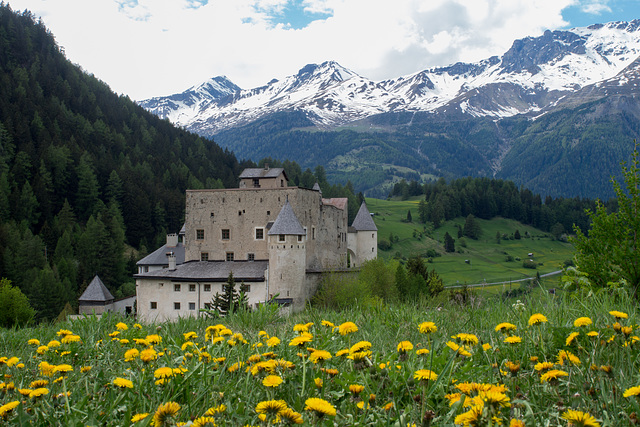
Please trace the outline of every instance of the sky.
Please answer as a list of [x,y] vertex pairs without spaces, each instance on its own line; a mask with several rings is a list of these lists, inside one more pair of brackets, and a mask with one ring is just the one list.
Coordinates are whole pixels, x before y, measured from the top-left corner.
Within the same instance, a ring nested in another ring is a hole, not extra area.
[[137,100],[179,93],[212,77],[223,75],[242,88],[251,89],[296,73],[307,64],[333,60],[364,77],[377,81],[411,74],[431,67],[452,65],[457,62],[473,62],[504,53],[515,39],[540,35],[546,30],[566,29],[619,20],[629,21],[640,17],[640,0],[8,0],[11,9],[21,11],[27,9],[42,19],[70,60],[109,85],[116,92]]

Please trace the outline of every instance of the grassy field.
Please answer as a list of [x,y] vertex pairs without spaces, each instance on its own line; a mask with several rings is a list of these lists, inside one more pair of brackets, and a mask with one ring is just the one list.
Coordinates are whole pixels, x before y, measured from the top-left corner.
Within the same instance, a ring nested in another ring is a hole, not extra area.
[[[424,225],[418,222],[418,199],[403,201],[391,201],[376,199],[367,199],[367,205],[378,228],[378,239],[389,239],[390,233],[399,238],[390,251],[377,251],[380,257],[391,258],[399,254],[406,258],[417,255],[425,257],[429,249],[435,250],[443,256],[433,258],[428,267],[434,268],[443,279],[446,285],[491,283],[515,280],[555,271],[560,270],[565,260],[573,259],[573,248],[571,244],[554,240],[551,235],[512,220],[497,218],[490,221],[477,219],[482,229],[482,237],[477,240],[464,238],[467,247],[462,247],[457,237],[456,224],[464,227],[464,218],[449,221],[432,233],[433,238],[414,236],[414,233],[422,232]],[[442,243],[446,231],[456,240],[456,253],[446,254]],[[496,233],[511,235],[518,229],[523,238],[519,240],[503,240],[497,245]],[[537,269],[524,268],[522,260],[529,259],[528,253],[534,253],[533,259],[539,264]],[[404,222],[410,209],[413,223]],[[513,256],[514,261],[507,262],[507,255]],[[528,231],[530,237],[524,237]]]
[[5,425],[66,426],[280,426],[298,424],[320,426],[499,426],[568,426],[633,426],[640,411],[640,338],[635,334],[639,317],[636,301],[623,293],[617,296],[564,294],[552,295],[540,290],[518,303],[494,298],[472,298],[466,306],[427,300],[405,305],[353,306],[341,312],[312,309],[284,318],[268,307],[251,313],[239,313],[223,319],[193,318],[162,324],[136,324],[135,319],[111,316],[84,319],[15,330],[3,330],[0,334],[0,422]]

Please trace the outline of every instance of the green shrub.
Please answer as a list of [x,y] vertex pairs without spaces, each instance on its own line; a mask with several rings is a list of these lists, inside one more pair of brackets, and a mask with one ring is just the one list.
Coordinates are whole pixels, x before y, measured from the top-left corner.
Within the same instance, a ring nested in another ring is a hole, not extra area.
[[7,328],[18,326],[23,326],[29,322],[35,315],[35,310],[30,305],[26,296],[22,293],[20,289],[11,285],[11,281],[3,277],[0,281],[0,326]]

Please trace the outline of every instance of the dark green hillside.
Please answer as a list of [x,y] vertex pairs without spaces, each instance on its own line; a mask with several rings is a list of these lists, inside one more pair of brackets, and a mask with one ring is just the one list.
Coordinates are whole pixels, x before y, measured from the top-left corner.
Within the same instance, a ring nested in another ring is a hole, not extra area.
[[127,97],[114,94],[106,84],[69,62],[49,31],[28,12],[16,13],[2,2],[0,6],[0,277],[8,277],[28,295],[42,317],[50,318],[58,313],[66,301],[73,301],[95,274],[99,275],[116,296],[121,295],[119,287],[132,274],[123,255],[126,244],[135,248],[152,249],[167,232],[180,230],[184,213],[184,195],[187,188],[234,186],[242,166],[233,154],[195,135],[176,128],[141,109]]

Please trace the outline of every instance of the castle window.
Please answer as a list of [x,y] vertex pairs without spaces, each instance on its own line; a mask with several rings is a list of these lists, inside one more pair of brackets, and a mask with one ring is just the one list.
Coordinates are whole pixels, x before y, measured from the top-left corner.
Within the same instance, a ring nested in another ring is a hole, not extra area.
[[151,301],[150,304],[150,309],[154,310],[157,309],[157,302],[155,301]]
[[298,235],[298,242],[302,242],[303,238],[303,235]]
[[270,214],[270,211],[267,211],[267,216],[271,215]]
[[195,302],[189,302],[189,310],[195,310],[195,306],[196,306]]
[[248,253],[247,256],[248,261],[254,261],[255,259],[255,254],[253,253]]
[[253,178],[253,187],[256,188],[260,188],[260,186],[259,179],[257,178]]
[[232,252],[227,252],[226,255],[226,261],[234,261],[234,253]]
[[174,291],[176,292],[180,292],[181,290],[181,285],[179,284],[174,284]]
[[374,234],[372,232],[372,238],[374,238]]
[[315,227],[312,227],[312,240],[315,240]]
[[204,240],[204,230],[202,229],[197,229],[196,232],[196,240]]
[[263,240],[264,238],[264,229],[262,228],[256,228],[255,231],[255,239],[258,240]]
[[201,261],[208,261],[209,257],[209,256],[208,252],[201,252]]
[[284,234],[280,234],[278,238],[279,243],[280,242],[284,242],[285,240],[285,236]]
[[243,291],[246,293],[252,292],[251,291],[251,287],[252,286],[244,284],[246,285],[243,285],[242,290]]
[[179,302],[174,302],[174,310],[180,310],[181,306],[181,303]]
[[229,240],[230,238],[230,230],[228,229],[223,229],[221,230],[222,236],[222,240]]
[[190,284],[189,287],[189,291],[191,292],[195,292],[196,290],[196,285],[194,284]]
[[209,284],[204,284],[204,291],[206,292],[210,292],[211,290],[211,285]]
[[284,181],[285,180],[281,179],[281,187],[284,187]]
[[211,212],[210,215],[211,218],[215,217],[214,216],[214,212]]

